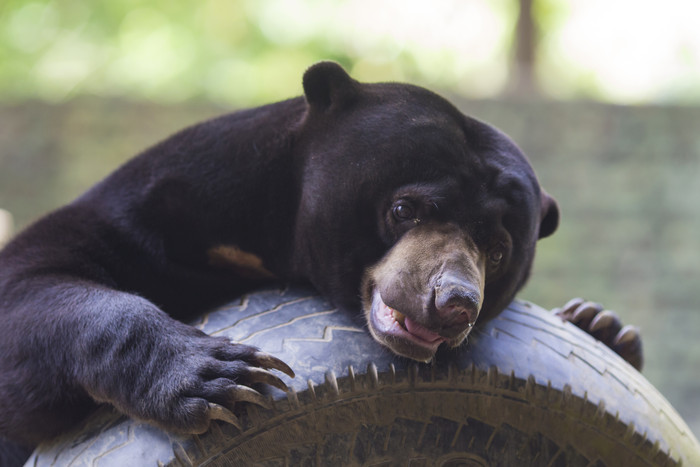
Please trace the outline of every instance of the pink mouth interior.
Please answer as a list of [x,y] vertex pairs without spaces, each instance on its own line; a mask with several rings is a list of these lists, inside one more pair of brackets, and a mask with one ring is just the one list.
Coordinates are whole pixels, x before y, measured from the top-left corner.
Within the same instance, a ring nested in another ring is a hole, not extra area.
[[[382,300],[378,292],[375,294],[374,319],[374,323],[377,328],[377,331],[397,337],[401,337],[409,340],[423,347],[430,347],[435,349],[443,342],[447,339],[417,323],[408,317],[387,306]],[[403,319],[403,325],[398,321]]]

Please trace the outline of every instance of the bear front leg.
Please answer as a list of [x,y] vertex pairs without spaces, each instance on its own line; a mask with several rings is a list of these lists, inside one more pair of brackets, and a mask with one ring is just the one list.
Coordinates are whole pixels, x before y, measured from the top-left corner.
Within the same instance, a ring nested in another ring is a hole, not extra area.
[[286,386],[282,380],[268,370],[274,369],[293,377],[294,373],[285,363],[252,347],[233,343],[227,338],[209,336],[197,329],[172,319],[148,301],[140,298],[122,296],[121,309],[112,316],[112,330],[102,327],[86,340],[90,346],[103,342],[103,351],[93,352],[89,362],[78,378],[94,399],[111,403],[120,410],[133,417],[146,420],[169,430],[190,433],[202,433],[208,429],[211,420],[219,419],[240,427],[232,411],[237,402],[249,402],[268,408],[268,400],[252,387],[258,384],[267,384],[285,390]]
[[[269,370],[278,370],[292,377],[294,373],[285,363],[252,347],[232,343],[226,338],[209,336],[194,328],[173,319],[149,301],[134,295],[84,283],[68,284],[61,282],[49,287],[38,287],[31,300],[16,304],[15,317],[45,324],[24,328],[32,334],[11,339],[5,362],[17,369],[28,362],[36,367],[16,375],[23,379],[13,381],[14,391],[0,383],[0,395],[8,393],[21,403],[0,408],[15,421],[15,434],[40,432],[49,419],[57,432],[69,427],[61,425],[61,415],[70,407],[93,405],[90,399],[111,404],[127,415],[176,432],[201,433],[208,430],[211,420],[221,420],[239,426],[233,410],[239,401],[268,407],[268,399],[252,388],[259,384],[268,384],[284,390],[287,386]],[[20,388],[42,388],[30,394],[18,393]]]
[[574,298],[568,302],[561,308],[551,310],[565,321],[569,321],[605,344],[613,350],[636,369],[641,371],[643,364],[643,348],[639,330],[636,326],[628,325],[624,326],[616,313],[604,309],[602,305],[579,298]]

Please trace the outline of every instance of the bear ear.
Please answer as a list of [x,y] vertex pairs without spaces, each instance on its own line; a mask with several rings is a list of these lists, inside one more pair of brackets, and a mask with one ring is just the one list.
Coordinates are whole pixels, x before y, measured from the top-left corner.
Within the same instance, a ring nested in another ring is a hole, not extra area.
[[547,237],[554,233],[558,227],[560,214],[557,202],[545,191],[541,189],[541,213],[539,233],[538,238],[542,238]]
[[306,99],[310,107],[326,111],[332,106],[348,102],[356,95],[359,83],[351,78],[343,68],[335,62],[326,61],[312,65],[305,73],[303,77],[303,87]]

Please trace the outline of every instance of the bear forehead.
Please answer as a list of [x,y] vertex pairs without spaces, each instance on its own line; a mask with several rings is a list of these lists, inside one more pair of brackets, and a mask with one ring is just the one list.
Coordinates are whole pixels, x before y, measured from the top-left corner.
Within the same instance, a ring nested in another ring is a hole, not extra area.
[[[322,120],[323,132],[317,133],[310,144],[303,175],[314,182],[306,187],[319,187],[330,183],[346,187],[330,197],[343,197],[344,193],[354,200],[361,199],[376,200],[379,191],[385,195],[406,185],[437,182],[447,198],[474,202],[487,201],[490,208],[499,203],[494,198],[503,198],[507,201],[503,207],[532,205],[539,189],[534,172],[524,154],[506,135],[488,124],[467,116],[445,99],[429,90],[411,85],[390,83],[361,84],[361,89],[352,104],[337,110],[333,116]],[[341,169],[342,176],[334,177]]]
[[337,122],[339,131],[329,133],[330,142],[341,151],[336,155],[342,158],[344,153],[358,160],[375,161],[378,154],[385,159],[410,159],[413,164],[430,164],[437,166],[448,164],[452,167],[467,166],[472,171],[477,171],[482,167],[490,167],[499,170],[515,167],[527,171],[532,171],[526,157],[509,137],[492,126],[466,115],[442,97],[422,88],[409,85],[380,83],[367,85],[372,92],[367,93]]
[[332,149],[325,148],[313,168],[325,174],[335,172],[339,167],[343,167],[343,180],[364,185],[375,185],[390,189],[394,189],[407,184],[426,182],[438,182],[450,191],[488,191],[492,193],[503,193],[509,196],[518,196],[521,191],[534,192],[538,186],[534,172],[525,157],[515,145],[485,125],[478,127],[478,131],[471,130],[477,125],[472,124],[467,128],[460,128],[454,121],[447,125],[439,125],[429,121],[413,121],[409,125],[387,127],[373,126],[362,132],[358,139],[338,137],[333,143]]

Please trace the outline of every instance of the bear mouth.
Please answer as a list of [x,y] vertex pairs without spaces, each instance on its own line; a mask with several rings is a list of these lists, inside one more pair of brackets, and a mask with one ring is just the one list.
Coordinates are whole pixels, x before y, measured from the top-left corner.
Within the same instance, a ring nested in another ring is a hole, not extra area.
[[379,292],[375,291],[372,298],[371,308],[368,314],[369,328],[374,337],[396,353],[420,361],[430,361],[440,345],[451,340],[422,326],[404,314],[390,307],[384,303]]

